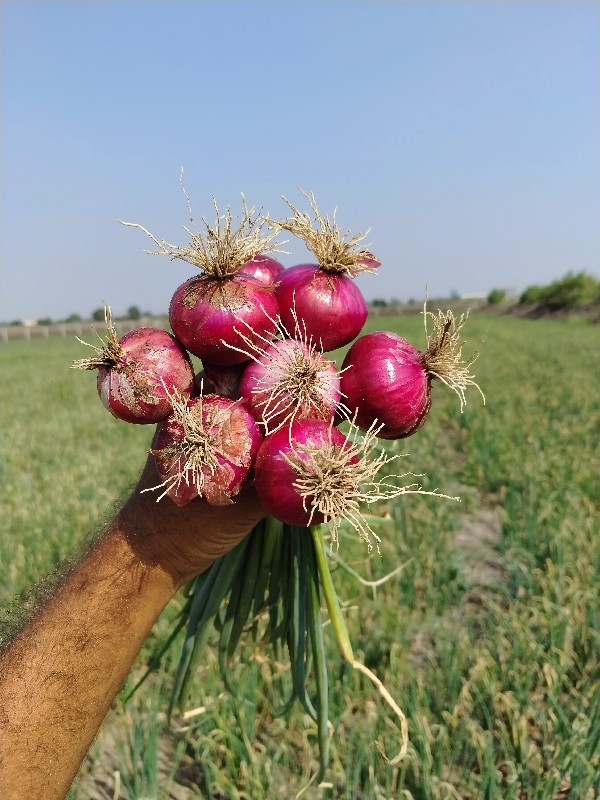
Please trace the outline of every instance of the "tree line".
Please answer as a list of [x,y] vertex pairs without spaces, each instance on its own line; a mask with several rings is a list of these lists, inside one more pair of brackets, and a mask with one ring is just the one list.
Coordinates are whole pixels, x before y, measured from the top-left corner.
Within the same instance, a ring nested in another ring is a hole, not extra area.
[[[551,311],[569,311],[587,307],[600,302],[600,280],[585,272],[574,273],[570,272],[563,277],[543,286],[535,284],[526,288],[518,298],[517,305],[522,306],[536,306],[541,309]],[[489,294],[487,300],[490,305],[498,305],[506,302],[515,303],[509,299],[505,290],[501,289],[493,289]]]
[[[73,313],[62,319],[54,319],[50,317],[44,317],[37,320],[37,325],[67,324],[88,321],[104,321],[105,312],[103,307],[98,307],[92,311],[87,318],[77,313]],[[138,320],[144,317],[152,317],[156,315],[149,311],[142,311],[138,305],[130,305],[123,315],[119,316],[113,314],[113,319],[117,320]],[[23,320],[14,320],[9,325],[20,325],[24,324]]]

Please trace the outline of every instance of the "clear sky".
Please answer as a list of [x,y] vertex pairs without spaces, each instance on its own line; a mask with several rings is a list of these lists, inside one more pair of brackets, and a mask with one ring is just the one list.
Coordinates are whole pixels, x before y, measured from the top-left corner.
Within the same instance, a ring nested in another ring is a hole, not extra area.
[[[185,245],[188,213],[178,180],[182,165],[195,217],[212,216],[211,196],[238,211],[241,194],[276,217],[286,214],[280,194],[302,201],[298,186],[314,192],[323,213],[337,207],[340,226],[356,232],[371,228],[368,241],[383,263],[378,275],[359,279],[366,297],[422,298],[426,283],[432,296],[546,282],[572,269],[598,273],[600,244],[599,3],[578,1],[490,2],[484,0],[431,2],[68,2],[5,0],[2,4],[2,265],[0,319],[62,317],[74,311],[86,315],[104,299],[120,314],[132,303],[156,312],[166,310],[173,290],[194,271],[184,263],[141,253],[149,243],[140,232],[118,226],[117,217],[142,223],[160,238]],[[285,265],[311,260],[303,245],[293,244]]]

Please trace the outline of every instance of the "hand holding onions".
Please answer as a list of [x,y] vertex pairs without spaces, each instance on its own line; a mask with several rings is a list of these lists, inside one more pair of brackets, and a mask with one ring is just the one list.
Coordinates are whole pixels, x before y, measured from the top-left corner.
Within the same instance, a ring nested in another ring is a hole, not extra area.
[[[229,624],[220,623],[220,664],[226,684],[230,686],[229,661],[247,624],[273,649],[285,645],[289,654],[294,696],[317,723],[321,777],[328,761],[326,668],[321,629],[321,602],[325,601],[343,658],[370,678],[401,720],[403,743],[396,762],[406,753],[406,725],[401,711],[375,676],[355,659],[324,556],[323,535],[328,532],[335,543],[340,522],[347,521],[370,546],[379,541],[362,513],[364,505],[410,492],[443,495],[377,475],[391,460],[376,441],[412,436],[426,421],[431,405],[431,382],[435,377],[457,392],[462,410],[467,386],[477,386],[469,369],[474,361],[463,362],[459,334],[467,318],[424,312],[434,327],[423,353],[395,333],[375,332],[358,338],[367,317],[367,305],[353,279],[361,272],[373,272],[381,262],[361,245],[365,236],[342,234],[335,220],[320,215],[313,196],[307,196],[314,219],[287,201],[293,216],[281,221],[260,217],[244,205],[241,223],[235,228],[230,210],[192,236],[185,247],[169,244],[137,225],[159,248],[151,252],[188,262],[200,270],[175,290],[168,315],[175,338],[162,331],[160,359],[154,356],[158,334],[132,332],[118,341],[109,324],[109,341],[96,357],[73,365],[100,370],[98,390],[112,412],[131,422],[164,421],[152,451],[160,478],[158,500],[182,505],[200,501],[215,505],[231,504],[245,484],[252,481],[270,518],[258,524],[248,538],[196,580],[178,624],[186,624],[186,636],[171,701],[184,703],[206,634],[226,597]],[[284,269],[270,254],[278,249],[277,236],[284,230],[302,238],[318,262]],[[323,354],[354,341],[340,370]],[[185,349],[202,359],[204,372],[194,383]],[[307,686],[312,660],[317,688],[313,704]],[[130,341],[145,341],[129,355]],[[345,419],[348,432],[344,433],[336,426]]]

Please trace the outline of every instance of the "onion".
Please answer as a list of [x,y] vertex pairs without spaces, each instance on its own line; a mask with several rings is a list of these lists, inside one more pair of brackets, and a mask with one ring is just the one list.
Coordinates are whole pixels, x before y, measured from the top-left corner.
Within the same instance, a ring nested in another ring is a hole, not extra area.
[[152,452],[155,457],[158,471],[163,481],[158,487],[164,490],[158,500],[167,495],[178,505],[184,505],[196,497],[204,497],[211,505],[229,505],[248,479],[262,437],[254,420],[245,408],[232,400],[215,395],[201,395],[196,398],[187,399],[180,396],[173,398],[173,414],[162,426]]
[[290,428],[285,427],[267,436],[258,451],[255,467],[255,483],[258,494],[269,513],[287,524],[301,526],[316,525],[325,521],[325,515],[318,507],[315,495],[304,496],[295,485],[300,474],[319,480],[315,454],[336,450],[345,458],[356,461],[356,455],[343,453],[347,448],[346,437],[329,423],[315,420],[294,421]]
[[379,437],[392,439],[401,438],[416,432],[426,420],[431,402],[430,380],[423,363],[423,355],[410,343],[395,333],[375,332],[360,337],[349,350],[343,363],[342,388],[349,409],[356,412],[355,421],[360,428],[368,427],[376,420],[384,425]]
[[247,359],[239,352],[229,348],[228,345],[240,347],[243,343],[235,328],[237,324],[244,323],[255,332],[255,337],[273,335],[276,329],[272,320],[278,315],[278,304],[272,289],[242,275],[235,275],[227,279],[219,280],[204,276],[191,278],[175,291],[169,309],[169,320],[174,333],[190,352],[202,359],[218,365],[229,365],[241,363]]
[[283,265],[278,261],[264,254],[260,254],[251,260],[247,262],[240,268],[239,273],[253,278],[261,284],[270,285],[276,282],[280,274],[284,269]]
[[352,280],[359,272],[372,272],[381,264],[370,251],[357,248],[365,236],[360,234],[348,239],[348,234],[342,234],[335,221],[320,215],[314,197],[306,195],[315,217],[314,224],[309,215],[302,213],[285,198],[294,216],[281,222],[268,220],[276,230],[286,230],[303,239],[308,247],[317,257],[318,264],[301,264],[286,270],[279,276],[277,294],[282,322],[289,329],[293,324],[291,310],[294,306],[299,317],[315,340],[321,342],[323,351],[334,350],[353,340],[361,332],[367,317],[367,307],[361,292]]
[[361,503],[371,503],[409,493],[438,494],[437,492],[425,492],[420,485],[396,486],[388,479],[376,479],[379,470],[400,456],[388,456],[381,450],[373,457],[373,451],[379,449],[376,437],[379,430],[373,425],[364,435],[358,435],[358,429],[352,423],[346,436],[330,423],[314,420],[297,420],[288,427],[282,428],[266,437],[257,454],[255,466],[255,485],[260,498],[267,511],[285,523],[301,527],[325,523],[329,523],[333,541],[337,541],[340,524],[345,521],[355,529],[372,549],[371,540],[380,541],[365,519],[360,508]]
[[352,341],[362,330],[368,313],[366,304],[361,292],[352,279],[342,274],[330,273],[313,264],[301,264],[287,269],[281,274],[277,290],[277,298],[282,322],[287,327],[293,324],[291,309],[295,306],[299,318],[305,322],[307,328],[325,352],[336,349]]
[[159,422],[169,416],[172,410],[170,398],[172,392],[177,391],[188,396],[192,393],[194,386],[193,370],[188,355],[176,339],[166,331],[152,327],[138,328],[127,333],[118,340],[110,309],[105,305],[105,316],[107,331],[107,339],[102,348],[91,345],[98,355],[92,358],[75,361],[72,366],[77,368],[98,370],[97,387],[102,402],[113,415],[128,422],[142,424]]
[[425,321],[429,317],[433,319],[434,331],[432,335],[427,334],[428,348],[423,354],[405,339],[392,332],[373,332],[360,337],[352,346],[345,357],[341,373],[341,388],[345,398],[345,402],[359,427],[366,430],[376,422],[383,426],[378,435],[385,439],[400,439],[415,433],[426,421],[431,405],[431,379],[438,378],[458,394],[462,410],[465,404],[465,388],[470,385],[475,386],[486,401],[480,388],[474,381],[469,369],[476,356],[465,364],[462,359],[459,331],[467,320],[464,314],[457,321],[451,312],[434,314],[425,311]]
[[273,319],[277,316],[278,308],[273,286],[268,286],[240,272],[241,268],[266,251],[276,249],[277,245],[273,240],[278,233],[260,234],[267,220],[252,215],[255,209],[248,209],[244,199],[242,219],[237,229],[233,230],[233,217],[229,208],[223,216],[217,210],[216,224],[212,227],[203,219],[206,231],[191,233],[191,243],[186,247],[180,247],[156,238],[140,224],[121,222],[128,226],[138,228],[148,235],[160,248],[152,254],[165,254],[174,259],[181,259],[199,268],[203,274],[189,279],[176,290],[172,298],[169,311],[169,320],[174,333],[191,353],[214,364],[230,365],[243,362],[244,357],[234,349],[227,348],[227,344],[240,346],[241,342],[234,329],[236,322],[243,321],[258,335],[272,336],[274,329]]
[[304,342],[287,339],[266,345],[254,363],[249,364],[244,371],[239,388],[240,394],[256,420],[263,424],[267,431],[272,431],[293,420],[306,418],[321,420],[329,420],[333,418],[341,398],[339,376],[335,364]]
[[[271,341],[263,337],[260,345],[254,341],[254,337],[239,331],[247,348],[241,351],[255,362],[245,366],[239,385],[239,397],[247,406],[257,421],[262,424],[267,432],[272,432],[292,420],[304,418],[331,420],[337,412],[341,399],[339,374],[334,363],[323,356],[322,351],[317,350],[304,325],[300,323],[293,307],[291,311],[294,327],[288,330],[279,319],[275,320],[278,335],[282,338]],[[290,338],[291,330],[295,338]]]
[[240,398],[239,384],[243,373],[247,365],[246,363],[237,364],[228,366],[222,365],[215,365],[204,361],[203,364],[203,371],[195,377],[196,386],[199,388],[204,380],[205,390],[207,385],[211,387],[210,392],[225,397],[236,400]]

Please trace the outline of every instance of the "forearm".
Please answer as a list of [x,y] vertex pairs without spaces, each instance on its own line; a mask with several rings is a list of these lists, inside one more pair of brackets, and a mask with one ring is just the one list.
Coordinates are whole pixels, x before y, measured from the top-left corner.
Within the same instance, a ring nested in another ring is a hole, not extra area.
[[163,566],[142,554],[136,544],[138,535],[132,515],[122,514],[86,557],[73,571],[44,608],[0,655],[0,796],[5,800],[57,800],[64,797],[102,721],[152,626],[177,588],[178,581]]
[[69,787],[103,719],[157,617],[180,586],[209,567],[214,560],[233,548],[265,514],[252,487],[237,496],[235,504],[216,507],[197,500],[179,508],[167,499],[158,503],[148,490],[158,482],[153,457],[149,457],[136,488],[104,536],[69,575],[50,600],[0,655],[0,800],[62,800]]

